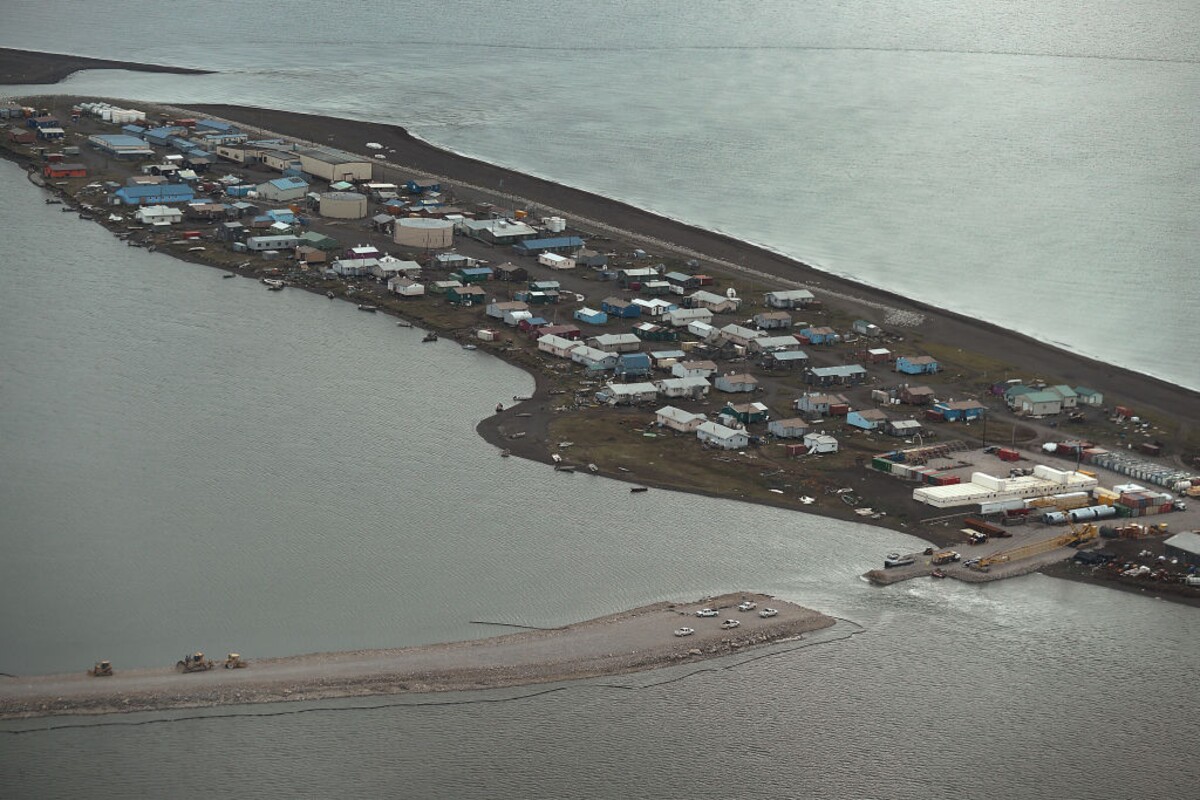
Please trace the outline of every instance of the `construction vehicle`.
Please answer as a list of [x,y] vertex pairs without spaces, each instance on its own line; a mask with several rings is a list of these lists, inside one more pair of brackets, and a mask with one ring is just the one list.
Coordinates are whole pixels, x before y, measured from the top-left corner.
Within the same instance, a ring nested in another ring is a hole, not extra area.
[[242,659],[239,653],[229,653],[223,665],[225,669],[236,669],[248,667],[248,661]]
[[953,550],[949,550],[935,553],[932,557],[931,563],[936,566],[940,566],[959,561],[961,557],[959,553]]
[[94,677],[109,677],[113,675],[113,668],[110,661],[104,660],[95,663],[94,667],[87,671],[87,675]]
[[1093,524],[1079,525],[1072,523],[1069,531],[1053,538],[1020,546],[1009,550],[997,552],[989,556],[969,561],[966,566],[977,571],[986,572],[992,565],[1029,558],[1063,547],[1076,547],[1098,536],[1098,527]]
[[188,655],[182,660],[178,661],[176,665],[176,671],[183,673],[188,673],[211,670],[215,666],[211,660],[207,660],[202,652],[199,651],[194,654]]

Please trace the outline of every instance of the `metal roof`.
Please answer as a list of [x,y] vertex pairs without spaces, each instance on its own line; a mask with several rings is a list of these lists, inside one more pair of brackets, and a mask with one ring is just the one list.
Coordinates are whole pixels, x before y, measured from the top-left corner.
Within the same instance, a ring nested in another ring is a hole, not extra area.
[[1181,549],[1193,554],[1200,555],[1200,532],[1181,532],[1165,540],[1164,544]]

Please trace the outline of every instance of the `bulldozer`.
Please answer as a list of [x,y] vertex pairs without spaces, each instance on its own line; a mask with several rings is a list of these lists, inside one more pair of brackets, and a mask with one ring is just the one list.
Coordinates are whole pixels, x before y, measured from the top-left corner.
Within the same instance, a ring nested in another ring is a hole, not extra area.
[[88,670],[87,674],[92,677],[109,677],[114,674],[111,662],[107,660],[103,660],[95,663],[94,667]]
[[223,665],[225,669],[237,669],[247,667],[249,662],[245,660],[237,653],[229,653]]
[[210,670],[215,666],[211,660],[207,660],[202,652],[197,651],[195,654],[186,655],[184,659],[177,662],[176,667],[177,671],[183,673],[190,673]]

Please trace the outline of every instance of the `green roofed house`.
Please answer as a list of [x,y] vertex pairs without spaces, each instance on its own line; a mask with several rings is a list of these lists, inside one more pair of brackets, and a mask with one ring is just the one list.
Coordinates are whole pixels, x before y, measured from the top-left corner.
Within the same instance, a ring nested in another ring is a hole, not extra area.
[[1059,414],[1063,408],[1063,399],[1056,391],[1034,391],[1017,397],[1016,412],[1029,416],[1039,416]]
[[334,251],[340,248],[339,242],[333,238],[315,231],[307,231],[299,236],[302,245],[316,248],[325,251]]
[[1086,387],[1078,386],[1074,388],[1079,404],[1091,406],[1102,406],[1104,398],[1102,393],[1096,390]]

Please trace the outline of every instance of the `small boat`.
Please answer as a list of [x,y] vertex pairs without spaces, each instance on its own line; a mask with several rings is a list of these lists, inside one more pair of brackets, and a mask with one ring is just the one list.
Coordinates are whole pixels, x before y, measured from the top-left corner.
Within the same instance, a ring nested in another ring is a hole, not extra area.
[[511,456],[511,450],[507,449],[503,449],[500,454],[502,458],[507,458]]
[[45,205],[61,204],[62,201],[60,199],[52,198],[45,198]]
[[947,573],[942,570],[938,568],[934,568],[931,573],[931,577],[937,579],[941,579],[947,577]]
[[276,287],[282,288],[285,285],[283,280],[277,279],[268,278],[264,278],[260,281],[264,284],[269,288]]
[[514,395],[513,398],[514,401],[524,401],[533,399],[531,395]]
[[328,291],[327,290],[326,295],[330,300],[334,299],[335,295],[333,291]]
[[436,332],[430,331],[422,338],[422,342],[434,342],[438,341],[438,336]]
[[277,285],[268,285],[267,287],[268,291],[276,292],[281,291],[285,288],[283,284]]
[[850,506],[854,506],[858,504],[859,500],[856,496],[848,492],[840,494],[840,496],[844,503]]
[[504,410],[504,406],[502,402],[497,404],[495,409],[495,413],[502,413]]
[[630,489],[630,493],[643,493],[648,491],[648,487],[644,486],[635,486]]
[[599,468],[596,464],[590,463],[586,465],[590,473],[594,474],[598,474]]
[[477,346],[471,343],[467,343],[462,345],[462,349],[466,350],[471,351],[477,350]]
[[204,251],[206,248],[202,246],[197,246],[188,248],[187,252],[197,252]]
[[915,561],[914,557],[910,555],[903,555],[894,552],[889,554],[885,557],[884,564],[884,568],[889,568],[912,565]]
[[[398,327],[409,328],[413,327],[412,323],[406,320],[398,320],[396,323]],[[328,294],[332,297],[332,291]]]
[[377,311],[377,307],[373,305],[360,304],[357,306],[358,310],[369,313],[374,313]]
[[237,277],[235,273],[230,273],[222,275],[222,278],[225,279],[233,278]]
[[556,464],[554,470],[560,472],[572,473],[575,471],[576,467],[572,465],[562,464]]

